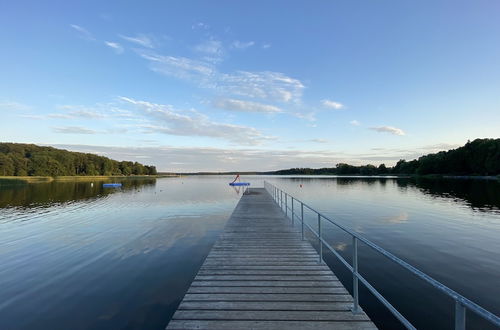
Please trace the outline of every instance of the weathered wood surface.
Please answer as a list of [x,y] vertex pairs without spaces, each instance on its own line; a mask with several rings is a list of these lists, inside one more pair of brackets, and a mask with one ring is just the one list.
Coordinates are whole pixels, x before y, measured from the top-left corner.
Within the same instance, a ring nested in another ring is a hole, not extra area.
[[292,226],[289,220],[264,189],[252,188],[241,199],[226,226],[224,231],[216,242],[168,325],[166,329],[377,329],[364,312],[357,314],[351,312],[352,298],[337,278],[326,265],[318,263],[318,255],[309,242],[301,240],[300,231]]

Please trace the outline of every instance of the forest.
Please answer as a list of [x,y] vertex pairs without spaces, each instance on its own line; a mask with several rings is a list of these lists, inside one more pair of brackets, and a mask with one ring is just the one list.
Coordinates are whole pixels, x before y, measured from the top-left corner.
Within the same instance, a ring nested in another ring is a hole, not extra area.
[[336,164],[336,167],[315,169],[307,168],[295,168],[270,172],[267,174],[289,175],[293,174],[314,175],[397,175],[401,174],[406,175],[428,175],[432,174],[441,175],[500,175],[500,139],[477,139],[471,142],[468,142],[463,146],[456,149],[425,155],[410,161],[400,159],[394,167],[387,167],[383,164],[376,166],[369,164],[368,165],[356,166],[343,163]]
[[97,176],[101,175],[108,176],[151,175],[156,175],[157,173],[155,166],[149,166],[141,164],[137,162],[125,161],[117,161],[106,157],[93,154],[68,151],[51,147],[44,147],[31,144],[7,143],[0,143],[0,176],[50,176],[54,177],[61,176]]

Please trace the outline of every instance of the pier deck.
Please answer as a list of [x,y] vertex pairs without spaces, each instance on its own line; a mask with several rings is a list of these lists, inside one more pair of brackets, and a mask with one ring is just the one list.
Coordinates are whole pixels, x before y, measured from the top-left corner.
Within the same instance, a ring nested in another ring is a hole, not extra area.
[[364,312],[353,314],[351,310],[353,299],[337,278],[327,266],[318,262],[319,256],[309,242],[301,239],[300,231],[292,227],[289,220],[264,188],[252,188],[242,197],[226,225],[225,229],[213,247],[166,329],[377,329]]

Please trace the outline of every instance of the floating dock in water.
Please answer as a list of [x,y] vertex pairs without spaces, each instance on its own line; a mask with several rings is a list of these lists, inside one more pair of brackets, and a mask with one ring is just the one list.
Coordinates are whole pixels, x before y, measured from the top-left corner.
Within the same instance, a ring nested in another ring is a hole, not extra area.
[[251,188],[242,197],[228,221],[224,230],[210,252],[166,329],[377,329],[361,308],[357,313],[352,313],[353,299],[328,266],[319,262],[319,255],[308,241],[302,240],[301,231],[291,225],[289,220],[267,191],[263,188]]

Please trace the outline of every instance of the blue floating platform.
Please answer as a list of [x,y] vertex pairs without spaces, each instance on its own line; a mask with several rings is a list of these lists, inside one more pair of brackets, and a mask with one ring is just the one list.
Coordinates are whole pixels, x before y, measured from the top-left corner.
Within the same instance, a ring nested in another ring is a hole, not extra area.
[[102,186],[105,188],[117,188],[122,186],[122,184],[120,183],[104,183]]
[[229,183],[230,186],[250,186],[250,183],[246,182],[236,182],[232,183]]

